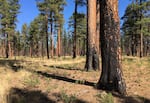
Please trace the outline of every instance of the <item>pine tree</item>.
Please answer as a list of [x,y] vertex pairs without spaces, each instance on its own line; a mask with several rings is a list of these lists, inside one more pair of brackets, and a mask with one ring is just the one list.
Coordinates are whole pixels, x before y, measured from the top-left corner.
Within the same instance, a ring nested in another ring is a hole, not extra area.
[[[58,15],[59,12],[57,11],[61,11],[61,8],[62,10],[64,3],[65,5],[65,0],[58,0],[60,1],[52,0],[38,0],[37,5],[42,15],[43,14],[45,16],[45,20],[46,24],[45,22],[46,26],[45,24],[46,39],[47,51],[47,56],[49,60],[49,46],[48,44],[49,40],[48,37],[49,39],[48,31],[49,26],[50,28],[50,37],[51,57],[53,57],[54,46],[53,39],[54,25],[56,18],[54,17],[58,17],[55,15]],[[51,25],[48,25],[49,24]]]
[[148,31],[148,26],[150,21],[148,13],[150,9],[149,10],[150,2],[150,1],[146,0],[135,0],[137,1],[133,1],[131,4],[130,3],[126,9],[124,16],[122,18],[124,21],[122,28],[123,32],[125,36],[124,35],[125,43],[125,48],[128,55],[132,54],[134,56],[138,56],[142,57],[144,53],[144,51],[143,51],[145,47],[144,45],[143,45],[145,41],[143,41],[145,37],[146,35],[147,37]]
[[87,37],[87,46],[86,61],[85,68],[87,71],[91,69],[95,69],[93,70],[99,69],[99,57],[96,41],[96,36],[97,38],[96,33],[96,27],[97,27],[96,23],[97,25],[96,20],[96,0],[94,1],[88,0],[88,26],[87,30],[88,30],[87,34],[88,32]]
[[23,47],[23,56],[26,56],[27,50],[28,44],[27,46],[28,33],[28,28],[27,24],[23,24],[22,26],[21,35],[22,33],[22,37],[23,41],[22,39],[23,45],[22,49]]
[[[77,21],[76,22],[76,42],[77,40],[76,45],[77,53],[76,54],[78,55],[83,53],[84,55],[85,51],[85,45],[86,45],[85,41],[87,32],[86,29],[87,25],[86,24],[86,20],[87,18],[85,14],[83,13],[77,13],[76,16]],[[68,26],[69,24],[69,28],[68,28],[70,32],[74,35],[74,16],[76,15],[72,15],[69,19]],[[73,37],[74,39],[74,36]]]
[[75,4],[74,13],[74,17],[73,15],[74,19],[74,29],[73,42],[73,58],[76,58],[77,54],[77,18],[78,10],[78,6],[83,6],[87,3],[86,2],[85,0],[75,0]]
[[102,0],[100,4],[100,13],[101,11],[100,19],[101,23],[100,28],[101,26],[100,32],[101,36],[100,38],[101,44],[101,48],[102,66],[102,71],[97,87],[103,89],[110,90],[114,90],[119,92],[120,94],[125,95],[126,93],[126,89],[125,82],[122,76],[123,76],[121,62],[121,56],[120,39],[120,29],[119,25],[120,25],[119,21],[118,10],[118,0]]
[[18,0],[0,0],[0,5],[1,3],[0,8],[0,13],[1,17],[0,15],[2,30],[4,36],[5,34],[6,40],[6,52],[5,50],[6,54],[6,58],[8,58],[8,57],[13,55],[13,50],[12,45],[13,47],[12,39],[13,41],[13,35],[15,32],[15,30],[16,24],[15,24],[17,20],[17,14],[20,12],[18,12],[20,7],[19,2]]

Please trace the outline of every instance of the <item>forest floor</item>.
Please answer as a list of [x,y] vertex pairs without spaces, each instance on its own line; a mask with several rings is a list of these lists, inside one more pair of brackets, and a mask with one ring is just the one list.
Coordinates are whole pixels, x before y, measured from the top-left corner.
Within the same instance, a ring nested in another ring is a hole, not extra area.
[[127,88],[127,97],[122,97],[116,94],[112,94],[108,92],[102,90],[98,90],[94,88],[99,79],[100,75],[100,71],[92,71],[92,70],[88,72],[84,71],[85,59],[84,57],[80,57],[73,59],[70,57],[65,57],[50,59],[50,60],[38,58],[19,57],[8,59],[0,58],[0,103],[150,103],[150,58],[144,58],[140,59],[136,57],[128,57],[124,56],[123,59],[122,64],[124,76],[126,82]]

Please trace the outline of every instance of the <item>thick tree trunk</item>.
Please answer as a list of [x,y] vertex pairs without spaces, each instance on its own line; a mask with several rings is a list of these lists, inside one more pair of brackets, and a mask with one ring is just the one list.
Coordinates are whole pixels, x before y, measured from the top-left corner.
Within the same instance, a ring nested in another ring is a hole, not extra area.
[[123,95],[126,94],[126,87],[124,79],[121,77],[123,76],[121,64],[121,56],[120,39],[120,30],[119,25],[118,8],[118,0],[103,0],[101,1],[100,10],[101,14],[100,18],[101,22],[101,28],[100,32],[101,36],[101,47],[102,65],[102,71],[99,82],[98,83],[97,87],[103,89],[109,90],[113,90],[118,92]]
[[87,71],[90,69],[95,69],[93,70],[99,69],[99,58],[97,50],[96,41],[95,39],[97,35],[96,34],[96,0],[88,0],[88,27],[87,42],[87,49],[86,58],[86,62],[85,67]]
[[76,32],[77,22],[77,16],[76,18],[77,14],[77,0],[75,0],[75,5],[74,18],[74,31],[73,44],[73,58],[76,58],[77,52],[77,46],[76,48],[77,42]]

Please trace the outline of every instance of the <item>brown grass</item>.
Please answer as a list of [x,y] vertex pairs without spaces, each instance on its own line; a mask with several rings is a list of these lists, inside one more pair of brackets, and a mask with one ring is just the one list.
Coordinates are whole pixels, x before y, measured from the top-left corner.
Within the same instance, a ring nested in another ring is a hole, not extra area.
[[126,81],[127,86],[127,90],[128,96],[123,98],[116,95],[111,96],[111,94],[104,92],[106,91],[98,90],[94,89],[94,85],[96,84],[98,80],[100,75],[100,71],[92,71],[88,72],[84,71],[85,57],[78,57],[77,59],[73,59],[70,57],[63,58],[65,57],[50,59],[50,60],[38,58],[20,57],[15,58],[7,59],[0,58],[0,79],[0,94],[0,103],[54,103],[68,103],[72,102],[79,103],[99,103],[99,102],[103,103],[107,101],[114,101],[114,103],[145,103],[150,101],[150,63],[150,58],[144,58],[140,59],[135,57],[123,57],[123,62],[122,62],[124,77]]

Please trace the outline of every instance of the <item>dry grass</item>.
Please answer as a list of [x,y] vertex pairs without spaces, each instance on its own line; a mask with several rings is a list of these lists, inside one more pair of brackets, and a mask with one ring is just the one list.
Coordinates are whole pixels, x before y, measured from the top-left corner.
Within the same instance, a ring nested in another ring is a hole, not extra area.
[[[123,67],[124,77],[126,81],[127,87],[127,91],[128,95],[126,98],[112,97],[111,94],[108,94],[103,91],[94,89],[94,85],[96,84],[98,80],[100,75],[100,71],[96,71],[84,72],[85,57],[78,57],[77,59],[73,59],[70,57],[63,58],[65,57],[50,59],[50,60],[38,58],[20,57],[15,58],[7,59],[0,58],[0,79],[0,93],[0,103],[15,103],[30,103],[68,103],[72,102],[79,103],[97,103],[101,102],[102,103],[108,100],[107,98],[110,98],[110,101],[114,100],[114,103],[144,103],[144,101],[149,102],[150,98],[150,62],[150,58],[144,58],[140,59],[135,57],[123,57],[123,63],[122,61]],[[104,93],[107,96],[103,96]]]

